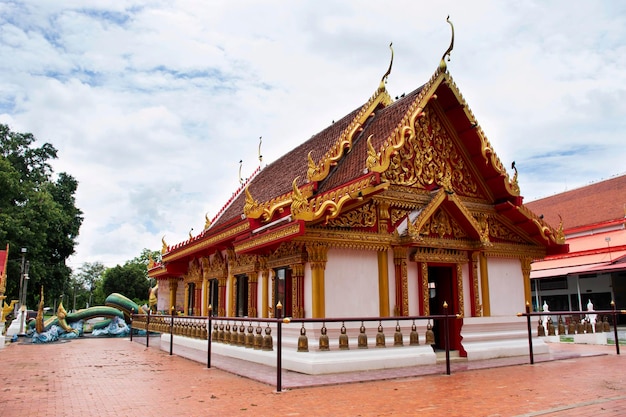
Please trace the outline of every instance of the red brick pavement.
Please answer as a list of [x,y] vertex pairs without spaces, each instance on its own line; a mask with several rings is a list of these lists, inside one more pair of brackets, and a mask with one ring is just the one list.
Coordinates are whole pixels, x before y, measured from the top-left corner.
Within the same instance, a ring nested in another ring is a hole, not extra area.
[[242,377],[186,359],[124,339],[83,339],[46,345],[15,343],[0,351],[0,378],[3,382],[0,392],[0,416],[306,416],[585,416],[625,416],[626,412],[625,358],[610,347],[569,347],[585,353],[591,349],[600,355],[476,370],[454,371],[449,377],[443,373],[405,378],[290,389],[277,394],[275,386]]

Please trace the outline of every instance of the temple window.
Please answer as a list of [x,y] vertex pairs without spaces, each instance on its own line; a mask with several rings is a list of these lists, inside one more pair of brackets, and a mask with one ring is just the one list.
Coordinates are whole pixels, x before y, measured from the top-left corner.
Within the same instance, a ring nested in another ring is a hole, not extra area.
[[236,288],[236,316],[240,317],[244,317],[248,316],[248,276],[244,274],[236,276],[237,283]]
[[282,314],[283,317],[292,317],[292,287],[291,270],[287,268],[275,268],[275,277],[274,298],[276,305],[280,301],[283,307]]

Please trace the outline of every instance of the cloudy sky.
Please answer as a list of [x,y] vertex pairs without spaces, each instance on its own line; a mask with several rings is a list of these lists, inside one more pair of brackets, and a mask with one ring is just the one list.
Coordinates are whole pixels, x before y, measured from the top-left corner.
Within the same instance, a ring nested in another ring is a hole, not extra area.
[[429,79],[450,42],[450,28],[445,20],[448,13],[455,26],[455,43],[448,69],[505,166],[515,159],[523,197],[529,201],[626,173],[626,3],[618,1],[359,1],[118,0],[114,1],[46,0],[18,1],[0,1],[0,121],[18,132],[33,132],[40,143],[50,142],[59,150],[54,171],[69,173],[79,181],[76,205],[85,212],[76,253],[70,260],[70,266],[99,261],[110,267],[138,256],[143,248],[159,250],[162,236],[171,245],[201,231],[206,213],[212,219],[239,185],[240,159],[242,177],[249,176],[258,165],[259,136],[264,163],[268,163],[369,99],[389,65],[389,42],[393,42],[395,57],[387,87],[392,97],[413,90]]

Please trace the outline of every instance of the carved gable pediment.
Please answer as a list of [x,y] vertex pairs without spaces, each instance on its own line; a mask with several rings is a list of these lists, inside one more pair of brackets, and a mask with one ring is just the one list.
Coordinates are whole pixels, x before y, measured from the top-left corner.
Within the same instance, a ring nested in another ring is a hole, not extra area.
[[486,195],[474,173],[471,169],[471,164],[459,147],[458,143],[448,131],[443,120],[432,104],[428,105],[421,117],[416,119],[414,126],[414,133],[405,141],[404,146],[395,153],[391,158],[388,169],[381,176],[392,184],[408,186],[427,190],[431,190],[440,186],[447,188],[463,196],[486,199]]
[[268,256],[267,261],[267,268],[275,268],[289,265],[302,264],[307,262],[307,253],[302,243],[290,242],[283,242],[273,253]]
[[188,272],[184,276],[184,282],[186,283],[193,282],[197,283],[202,281],[202,273],[200,264],[200,260],[194,259],[189,262]]
[[502,222],[494,216],[489,216],[488,218],[489,234],[493,241],[507,242],[527,244],[528,240],[524,238],[517,233],[513,231],[513,229]]
[[334,219],[330,220],[326,225],[330,227],[351,228],[370,228],[375,226],[377,218],[376,213],[376,208],[374,202],[370,202],[359,207],[349,211]]
[[405,234],[415,241],[419,241],[426,237],[432,237],[477,240],[484,245],[489,245],[489,229],[485,219],[481,215],[477,220],[458,197],[449,191],[442,188],[432,194],[432,199],[423,207],[408,214],[406,220],[400,224],[397,230],[400,235]]
[[252,273],[259,270],[259,265],[258,256],[256,255],[241,254],[234,257],[234,262],[230,263],[231,274],[235,275],[240,274],[248,273]]
[[203,258],[203,269],[204,277],[208,279],[217,278],[225,278],[227,275],[227,265],[226,261],[219,250],[213,255],[212,259],[207,258]]

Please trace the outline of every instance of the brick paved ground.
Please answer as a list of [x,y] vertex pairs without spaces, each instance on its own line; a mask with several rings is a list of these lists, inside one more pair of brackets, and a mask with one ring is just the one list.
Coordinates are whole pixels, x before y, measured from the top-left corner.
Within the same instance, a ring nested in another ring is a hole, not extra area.
[[84,339],[69,342],[41,345],[14,343],[0,351],[0,377],[4,386],[0,388],[0,416],[289,416],[560,416],[626,416],[625,356],[615,355],[615,347],[568,346],[569,350],[586,355],[592,352],[595,356],[560,355],[569,358],[528,364],[462,371],[454,368],[451,376],[445,375],[445,366],[435,374],[376,381],[288,389],[278,394],[275,386],[242,377],[186,359],[124,339]]

